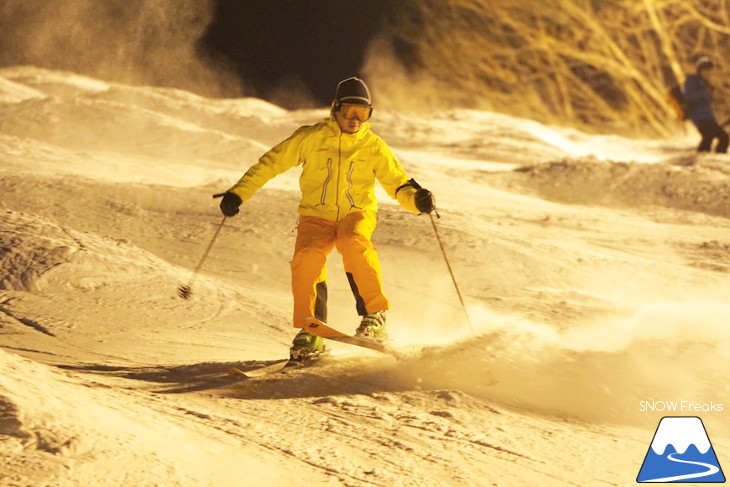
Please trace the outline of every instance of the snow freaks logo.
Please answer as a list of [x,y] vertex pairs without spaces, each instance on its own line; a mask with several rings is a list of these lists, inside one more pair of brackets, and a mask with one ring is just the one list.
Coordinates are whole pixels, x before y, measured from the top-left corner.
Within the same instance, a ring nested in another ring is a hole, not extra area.
[[722,483],[726,480],[718,461],[703,423],[699,417],[664,417],[660,421],[637,478],[638,483],[648,483],[695,482],[702,483]]

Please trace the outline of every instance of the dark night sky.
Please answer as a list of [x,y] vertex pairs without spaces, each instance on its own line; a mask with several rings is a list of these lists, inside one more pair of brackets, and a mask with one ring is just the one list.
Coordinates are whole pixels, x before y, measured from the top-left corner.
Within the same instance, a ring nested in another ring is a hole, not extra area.
[[372,42],[392,26],[401,4],[395,0],[172,0],[161,2],[138,0],[0,0],[0,66],[29,65],[53,69],[63,69],[109,81],[177,87],[208,96],[253,96],[263,98],[290,109],[325,105],[330,102],[337,82],[349,76],[365,74],[361,71]]
[[389,2],[385,0],[370,0],[361,2],[336,0],[218,0],[212,22],[197,46],[200,52],[230,64],[245,84],[256,91],[255,95],[270,99],[273,91],[294,82],[304,86],[317,102],[326,104],[331,100],[336,83],[346,77],[359,74],[366,50],[389,16]]

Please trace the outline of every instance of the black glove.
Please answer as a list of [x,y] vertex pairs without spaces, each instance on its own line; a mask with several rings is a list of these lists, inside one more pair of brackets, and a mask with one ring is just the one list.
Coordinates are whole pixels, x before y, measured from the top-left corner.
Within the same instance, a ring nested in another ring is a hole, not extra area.
[[432,194],[429,190],[422,188],[418,188],[415,194],[415,205],[418,210],[422,213],[430,213],[435,210],[435,203],[434,198]]
[[220,205],[221,212],[227,217],[232,217],[239,213],[239,207],[242,203],[241,198],[236,194],[232,192],[226,192],[223,196]]

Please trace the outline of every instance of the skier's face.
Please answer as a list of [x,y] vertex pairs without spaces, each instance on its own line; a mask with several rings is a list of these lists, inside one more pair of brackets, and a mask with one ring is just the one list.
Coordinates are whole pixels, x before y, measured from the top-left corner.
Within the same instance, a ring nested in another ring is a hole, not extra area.
[[354,104],[343,104],[335,114],[335,118],[343,132],[351,134],[357,133],[365,121],[370,117],[371,109],[370,107],[364,105]]

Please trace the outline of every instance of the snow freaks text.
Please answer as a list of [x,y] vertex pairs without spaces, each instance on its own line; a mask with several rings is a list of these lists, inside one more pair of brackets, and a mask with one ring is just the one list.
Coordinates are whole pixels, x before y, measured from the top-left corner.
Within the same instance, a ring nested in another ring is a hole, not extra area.
[[661,401],[640,401],[639,406],[641,412],[664,412],[686,414],[705,412],[724,412],[724,405],[721,403],[708,402],[710,403],[701,403],[689,401]]

